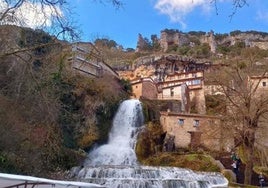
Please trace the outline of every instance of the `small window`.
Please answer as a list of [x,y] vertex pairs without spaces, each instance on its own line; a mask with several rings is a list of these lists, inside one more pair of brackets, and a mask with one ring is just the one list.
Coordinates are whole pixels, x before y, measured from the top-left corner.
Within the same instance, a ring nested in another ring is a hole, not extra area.
[[262,82],[262,86],[265,87],[266,86],[266,82]]
[[179,119],[178,122],[179,125],[184,125],[184,119]]
[[198,127],[199,125],[199,120],[194,120],[193,125],[194,127]]
[[172,96],[173,98],[174,94],[174,88],[171,88],[170,91],[170,96]]
[[197,85],[201,84],[201,80],[197,79],[198,80],[193,80],[192,83],[192,85]]

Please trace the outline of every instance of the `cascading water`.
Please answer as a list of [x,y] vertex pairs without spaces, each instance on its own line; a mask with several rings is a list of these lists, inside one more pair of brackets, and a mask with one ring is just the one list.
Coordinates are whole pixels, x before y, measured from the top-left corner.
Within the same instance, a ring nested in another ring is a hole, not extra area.
[[131,99],[125,101],[121,104],[117,113],[113,121],[113,126],[109,136],[109,140],[107,144],[100,146],[89,153],[88,158],[85,162],[83,170],[82,168],[78,175],[79,180],[103,185],[108,188],[185,188],[199,188],[222,187],[228,187],[228,182],[220,173],[199,173],[186,169],[171,167],[156,167],[142,166],[138,164],[135,152],[135,146],[136,136],[140,127],[143,125],[143,119],[141,103],[137,100]]
[[134,149],[136,138],[138,128],[142,126],[143,122],[143,117],[141,103],[137,100],[132,99],[125,101],[121,104],[115,117],[114,116],[113,125],[109,137],[108,144],[103,145],[92,151],[89,156],[85,163],[85,166],[108,165],[136,165],[137,163],[136,155]]

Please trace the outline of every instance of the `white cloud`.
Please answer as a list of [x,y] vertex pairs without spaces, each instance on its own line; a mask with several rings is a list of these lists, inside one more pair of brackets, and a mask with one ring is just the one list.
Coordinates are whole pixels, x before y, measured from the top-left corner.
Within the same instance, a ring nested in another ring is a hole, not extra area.
[[[45,26],[48,27],[52,25],[52,21],[55,16],[63,16],[63,14],[61,10],[57,7],[55,7],[47,5],[43,5],[43,6],[39,3],[33,3],[29,1],[25,1],[22,5],[13,11],[8,13],[0,22],[2,24],[11,24],[23,26],[27,27],[36,28]],[[7,10],[8,6],[5,2],[4,0],[0,0],[0,17],[4,11]]]
[[181,27],[186,27],[186,25],[184,21],[186,15],[193,11],[195,8],[200,7],[201,7],[204,12],[206,12],[210,11],[211,7],[211,5],[210,1],[206,0],[157,0],[155,7],[160,13],[169,16],[170,20],[173,22],[177,22],[181,24],[183,26]]

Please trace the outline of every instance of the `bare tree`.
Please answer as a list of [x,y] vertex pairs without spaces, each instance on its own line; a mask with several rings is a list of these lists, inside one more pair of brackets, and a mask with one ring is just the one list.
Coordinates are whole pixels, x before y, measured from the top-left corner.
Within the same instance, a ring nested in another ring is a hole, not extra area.
[[[26,27],[29,27],[36,30],[41,30],[46,32],[55,37],[53,40],[46,44],[42,43],[43,44],[38,43],[34,44],[30,47],[24,48],[15,48],[14,46],[8,50],[0,52],[0,58],[4,56],[15,54],[20,52],[24,52],[30,49],[31,50],[37,48],[41,45],[46,45],[45,46],[53,44],[56,40],[54,39],[62,39],[70,41],[74,41],[79,40],[80,33],[78,28],[76,26],[72,16],[74,15],[73,9],[70,4],[68,4],[66,0],[0,0],[0,25],[14,25]],[[111,3],[115,8],[119,8],[123,6],[123,3],[119,0],[93,0],[92,4],[93,3]]]
[[225,115],[224,113],[226,130],[233,134],[236,147],[242,148],[241,150],[246,167],[245,170],[245,177],[244,184],[250,184],[251,182],[252,172],[254,164],[254,150],[257,142],[260,138],[256,137],[257,133],[262,127],[261,122],[268,113],[268,97],[267,90],[265,90],[263,86],[268,78],[267,71],[268,71],[267,67],[263,66],[258,70],[258,66],[255,65],[256,58],[252,57],[257,54],[252,54],[248,54],[248,60],[242,59],[237,59],[227,67],[222,69],[220,74],[218,74],[214,81],[220,85],[225,94],[227,106],[227,111]]
[[[247,5],[248,5],[248,0],[232,0],[233,8],[233,9],[230,15],[230,19],[232,19],[232,18],[236,13],[238,9],[243,7]],[[214,4],[217,14],[218,14],[218,1],[220,0],[211,0],[211,3]]]
[[68,5],[65,0],[5,0],[0,0],[0,21],[1,25],[8,24],[29,27],[36,29],[40,29],[48,31],[53,35],[64,38],[68,37],[75,38],[78,36],[73,23],[69,15],[71,15],[71,11]]
[[[3,93],[8,90],[17,93],[17,98],[29,91],[22,92],[26,88],[24,84],[29,80],[32,80],[38,86],[43,79],[42,75],[55,73],[58,66],[49,67],[49,57],[56,56],[57,54],[51,52],[57,52],[58,54],[63,44],[67,44],[57,40],[58,38],[72,40],[78,39],[79,35],[72,21],[72,14],[70,6],[65,0],[0,0],[0,25],[3,25],[0,29],[0,35],[4,37],[0,37],[0,71],[5,79],[10,75],[16,71],[17,75],[13,75],[14,82],[0,79],[1,84],[0,92]],[[113,6],[117,7],[121,6],[121,2],[117,0],[111,0],[102,3],[112,3]],[[40,94],[46,102],[46,96],[41,91]],[[35,31],[28,28],[16,27],[18,26],[29,27],[35,29]],[[102,2],[101,0],[97,0],[96,2]]]
[[[72,17],[73,14],[72,9],[66,0],[0,0],[0,25],[9,24],[36,28],[49,31],[50,34],[63,38],[76,39],[78,36],[77,30],[74,24]],[[107,1],[99,0],[95,0],[95,2],[104,3],[111,3],[114,7],[119,8],[124,4],[119,0],[105,0]]]

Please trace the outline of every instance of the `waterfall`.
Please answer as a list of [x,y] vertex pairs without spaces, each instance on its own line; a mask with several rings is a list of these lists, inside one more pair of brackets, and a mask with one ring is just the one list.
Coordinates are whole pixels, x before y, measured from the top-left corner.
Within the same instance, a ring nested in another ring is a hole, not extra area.
[[108,188],[185,188],[201,188],[224,187],[228,187],[228,181],[219,173],[200,173],[187,169],[172,167],[157,167],[143,166],[138,164],[135,152],[136,136],[143,123],[142,107],[140,101],[135,99],[131,99],[125,101],[121,104],[115,117],[114,116],[113,125],[109,137],[108,143],[93,150],[89,153],[84,165],[83,169],[81,169],[78,175],[78,180],[102,185]]
[[120,106],[115,116],[113,121],[113,125],[109,137],[108,144],[103,145],[97,148],[91,152],[88,158],[85,163],[85,166],[108,165],[137,165],[137,160],[134,148],[137,134],[138,128],[142,126],[143,122],[142,108],[141,104],[138,100],[132,99],[123,102]]

